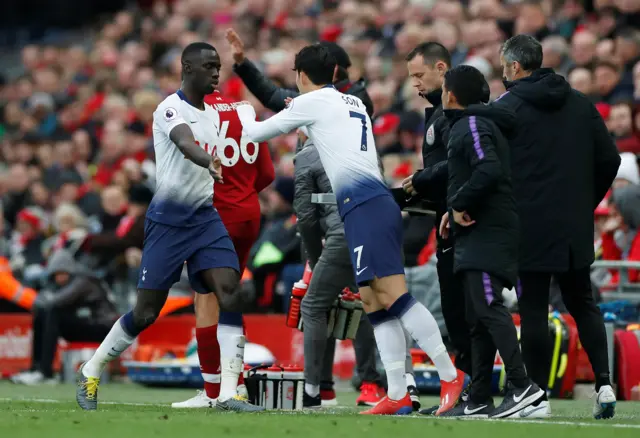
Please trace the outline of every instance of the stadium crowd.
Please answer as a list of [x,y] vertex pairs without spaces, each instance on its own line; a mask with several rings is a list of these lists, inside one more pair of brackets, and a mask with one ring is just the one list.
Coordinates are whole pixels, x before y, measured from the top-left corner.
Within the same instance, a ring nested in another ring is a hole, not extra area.
[[[87,28],[87,38],[80,41],[29,44],[21,49],[21,74],[6,74],[0,82],[0,194],[2,198],[1,237],[0,308],[30,308],[46,278],[44,268],[52,251],[87,233],[102,236],[92,240],[93,265],[104,269],[104,278],[132,292],[141,255],[143,216],[153,191],[155,170],[151,133],[152,113],[163,98],[180,87],[180,53],[187,44],[200,40],[210,41],[219,51],[223,63],[220,92],[236,100],[248,100],[257,110],[259,119],[270,115],[234,73],[231,48],[225,38],[226,29],[233,27],[244,41],[245,56],[278,85],[294,89],[293,55],[308,42],[321,40],[339,43],[349,53],[351,81],[365,78],[374,109],[374,133],[389,185],[395,187],[423,165],[420,153],[425,132],[423,110],[428,102],[417,94],[407,74],[405,56],[418,43],[429,40],[441,42],[452,54],[453,66],[463,63],[477,67],[489,81],[492,101],[504,92],[499,61],[499,47],[512,34],[528,33],[542,41],[545,65],[566,76],[573,87],[592,98],[624,157],[616,184],[640,184],[636,154],[640,153],[640,29],[640,3],[628,0],[560,1],[438,0],[338,1],[243,0],[178,0],[145,2],[146,11],[133,6]],[[263,233],[249,265],[255,279],[251,287],[260,297],[275,295],[276,299],[258,300],[263,308],[281,311],[286,305],[286,292],[302,274],[302,258],[292,222],[294,156],[298,136],[293,132],[269,142],[277,176],[275,183],[262,193]],[[628,202],[618,199],[599,208],[601,236],[594,236],[603,258],[640,260],[634,236],[640,199],[636,196]],[[408,269],[427,263],[434,254],[434,236],[425,232],[431,225],[407,219],[405,225],[405,260]],[[280,253],[264,270],[258,252],[265,241],[273,243]],[[281,281],[273,294],[265,290],[266,277],[277,274]],[[599,279],[603,285],[615,282],[617,276],[603,274]]]

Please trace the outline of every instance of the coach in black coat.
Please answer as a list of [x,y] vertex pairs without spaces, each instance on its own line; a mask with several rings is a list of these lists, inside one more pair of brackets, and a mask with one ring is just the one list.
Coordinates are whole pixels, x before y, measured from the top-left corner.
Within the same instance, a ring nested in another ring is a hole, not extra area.
[[521,271],[544,272],[564,272],[589,266],[594,260],[593,238],[594,234],[593,212],[608,190],[617,172],[620,160],[614,143],[600,115],[587,96],[573,89],[563,77],[554,73],[552,69],[537,69],[529,76],[507,83],[507,92],[493,105],[508,107],[517,113],[517,126],[510,137],[513,186],[521,222],[521,245],[519,263]]
[[594,259],[594,210],[608,190],[618,170],[620,159],[614,143],[600,115],[587,96],[572,89],[566,80],[549,69],[542,69],[542,51],[540,43],[530,36],[519,35],[507,40],[501,51],[501,62],[507,82],[507,92],[491,105],[509,108],[516,112],[517,122],[510,139],[513,184],[520,220],[519,284],[522,348],[526,366],[532,378],[541,388],[546,389],[551,358],[547,345],[547,321],[550,281],[552,275],[557,278],[566,307],[576,321],[580,336],[596,375],[596,389],[606,386],[607,398],[611,395],[605,334],[602,316],[595,305],[590,280],[590,266]]

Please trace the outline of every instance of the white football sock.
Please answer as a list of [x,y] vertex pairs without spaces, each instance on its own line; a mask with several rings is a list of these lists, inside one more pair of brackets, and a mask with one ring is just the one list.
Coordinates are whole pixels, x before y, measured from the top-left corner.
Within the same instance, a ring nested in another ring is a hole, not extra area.
[[89,361],[83,367],[82,372],[85,377],[90,377],[99,378],[107,364],[111,361],[117,358],[134,342],[135,338],[126,333],[121,324],[120,318],[113,326],[109,333]]
[[218,327],[217,336],[220,345],[221,359],[220,393],[218,399],[224,401],[237,395],[238,378],[243,369],[244,348],[246,340],[244,335],[242,326],[233,326],[220,324]]
[[406,347],[403,328],[400,322],[397,318],[391,318],[374,326],[374,333],[382,363],[386,371],[388,387],[387,395],[392,400],[400,400],[406,395],[407,389],[404,377],[405,371],[405,363]]
[[314,397],[318,396],[320,392],[320,385],[314,385],[306,383],[305,383],[304,387],[306,392],[309,396]]
[[457,376],[457,370],[452,362],[445,346],[443,343],[439,328],[436,321],[433,316],[425,306],[415,300],[412,305],[404,312],[400,318],[402,324],[424,352],[430,357],[438,371],[440,379],[448,382],[454,380]]
[[406,372],[405,377],[406,386],[412,386],[416,387],[417,385],[415,379],[415,377],[411,374]]

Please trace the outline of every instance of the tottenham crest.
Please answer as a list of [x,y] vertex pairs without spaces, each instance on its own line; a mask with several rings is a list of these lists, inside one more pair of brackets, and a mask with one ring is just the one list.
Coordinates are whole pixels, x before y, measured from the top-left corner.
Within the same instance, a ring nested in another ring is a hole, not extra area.
[[426,135],[426,141],[429,146],[433,145],[435,141],[435,133],[434,124],[432,124],[428,129]]
[[177,110],[173,108],[167,108],[164,113],[164,117],[167,122],[168,122],[176,118],[177,114]]

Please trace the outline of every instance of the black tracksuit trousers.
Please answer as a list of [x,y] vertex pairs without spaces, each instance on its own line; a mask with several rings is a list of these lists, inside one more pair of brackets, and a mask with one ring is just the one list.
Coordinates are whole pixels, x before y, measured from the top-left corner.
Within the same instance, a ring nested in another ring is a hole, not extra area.
[[496,350],[499,352],[505,367],[507,378],[517,387],[526,387],[529,381],[524,365],[519,346],[516,329],[511,314],[503,303],[502,292],[505,283],[498,278],[487,273],[478,271],[463,271],[458,273],[464,287],[466,302],[466,317],[471,330],[472,372],[472,383],[470,389],[470,399],[475,403],[486,403],[491,397],[491,383]]
[[561,273],[535,272],[520,272],[518,288],[521,323],[521,332],[522,354],[530,377],[542,389],[547,390],[551,363],[551,351],[549,347],[548,320],[549,292],[552,275],[557,279],[565,306],[576,322],[580,340],[588,356],[596,378],[596,387],[610,384],[608,355],[606,334],[603,317],[595,302],[591,284],[589,266],[579,269]]

